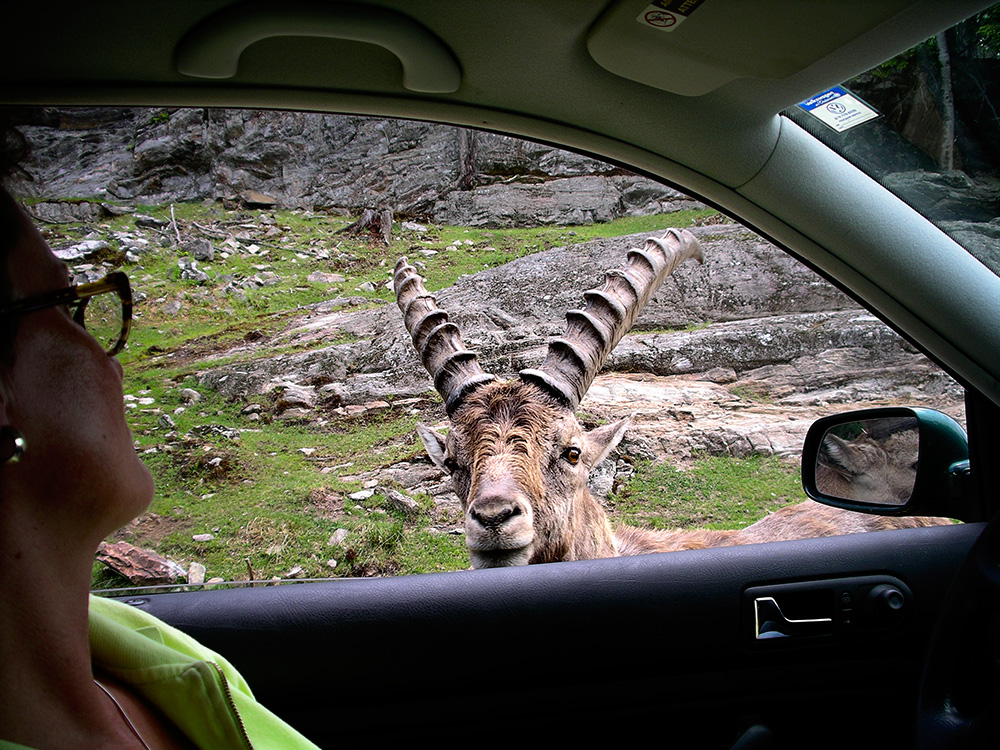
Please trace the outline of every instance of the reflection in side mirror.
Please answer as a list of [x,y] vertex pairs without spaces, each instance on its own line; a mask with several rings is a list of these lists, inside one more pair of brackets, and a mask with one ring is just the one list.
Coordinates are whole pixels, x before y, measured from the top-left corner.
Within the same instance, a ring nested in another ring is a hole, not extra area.
[[803,487],[808,497],[822,503],[850,510],[886,515],[939,516],[968,521],[980,520],[982,512],[969,479],[970,473],[968,440],[964,429],[952,418],[935,410],[913,407],[882,407],[844,413],[819,419],[810,427],[804,443],[801,464]]
[[919,423],[915,417],[892,417],[847,422],[830,427],[823,435],[816,460],[816,488],[823,494],[842,499],[888,506],[903,506],[910,500],[916,480],[919,451]]

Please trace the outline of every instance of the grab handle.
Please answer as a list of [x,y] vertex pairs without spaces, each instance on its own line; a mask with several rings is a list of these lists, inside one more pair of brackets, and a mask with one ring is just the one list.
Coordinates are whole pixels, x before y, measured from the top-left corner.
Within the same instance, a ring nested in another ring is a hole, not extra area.
[[176,50],[175,61],[177,70],[185,76],[210,79],[224,79],[236,76],[240,55],[252,44],[267,38],[294,36],[330,38],[371,43],[387,49],[399,59],[403,68],[403,86],[411,91],[427,93],[452,93],[460,87],[462,71],[450,50],[428,29],[407,16],[382,8],[300,1],[274,3],[255,0],[224,9],[202,21],[182,38]]

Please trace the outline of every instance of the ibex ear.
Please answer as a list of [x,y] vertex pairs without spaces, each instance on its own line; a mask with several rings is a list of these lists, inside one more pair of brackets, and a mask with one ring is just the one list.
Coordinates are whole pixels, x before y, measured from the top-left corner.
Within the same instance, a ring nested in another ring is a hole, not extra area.
[[845,477],[851,477],[860,475],[866,467],[858,466],[858,459],[857,450],[850,443],[831,434],[827,434],[823,440],[818,459],[821,464]]
[[620,442],[631,423],[631,416],[616,422],[596,428],[586,434],[587,449],[586,464],[591,467],[595,466],[605,459],[608,455]]
[[441,469],[445,469],[445,461],[447,457],[446,444],[446,438],[442,435],[434,430],[418,422],[416,426],[417,433],[424,445],[427,452],[433,463]]

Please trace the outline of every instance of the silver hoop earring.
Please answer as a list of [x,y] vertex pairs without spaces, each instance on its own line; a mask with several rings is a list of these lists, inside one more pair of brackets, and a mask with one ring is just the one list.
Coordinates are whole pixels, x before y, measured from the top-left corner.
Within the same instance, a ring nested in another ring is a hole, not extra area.
[[26,443],[23,437],[19,431],[8,425],[0,427],[0,465],[14,463],[20,460],[26,449]]

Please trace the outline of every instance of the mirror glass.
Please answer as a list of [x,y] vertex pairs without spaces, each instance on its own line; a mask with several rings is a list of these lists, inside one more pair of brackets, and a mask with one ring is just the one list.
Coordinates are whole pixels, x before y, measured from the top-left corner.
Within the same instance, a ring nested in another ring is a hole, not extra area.
[[820,492],[831,497],[887,506],[903,506],[910,500],[915,483],[919,450],[919,423],[915,417],[906,416],[847,422],[833,426],[823,436],[817,458],[816,471],[816,485]]

